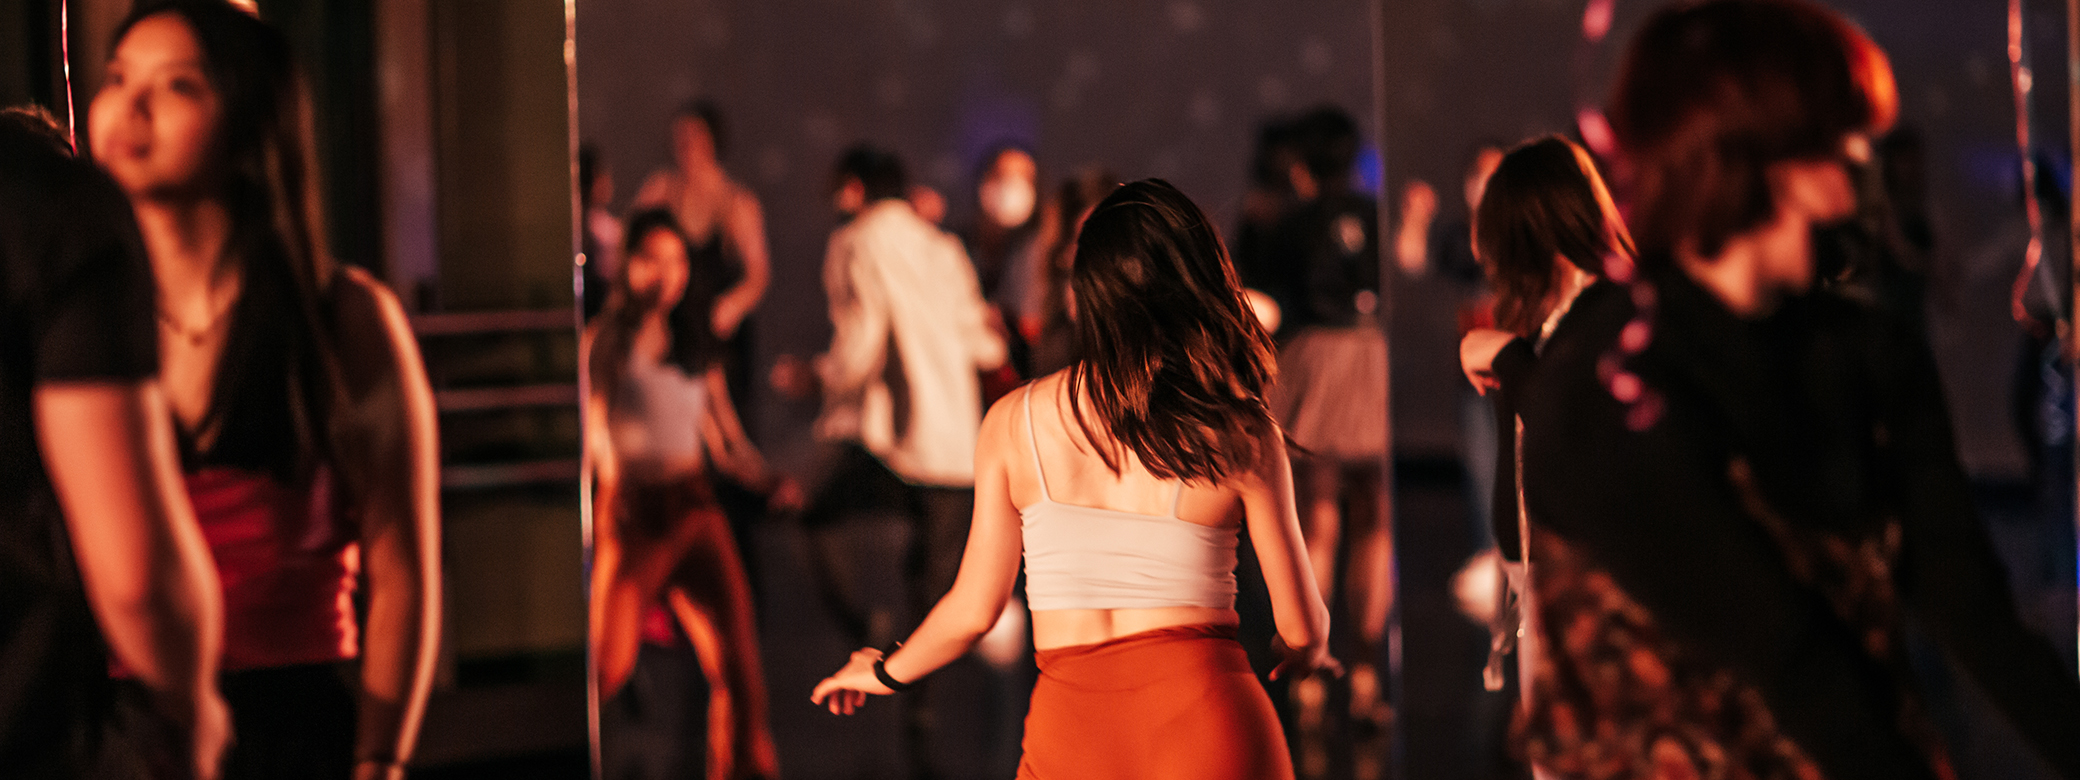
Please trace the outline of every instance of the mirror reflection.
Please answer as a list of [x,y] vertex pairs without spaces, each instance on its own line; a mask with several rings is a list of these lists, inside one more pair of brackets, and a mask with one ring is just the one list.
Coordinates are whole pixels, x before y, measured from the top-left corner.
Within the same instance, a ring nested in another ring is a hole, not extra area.
[[577,537],[577,406],[561,15],[546,6],[432,7],[420,1],[33,0],[4,10],[6,218],[0,224],[8,277],[10,415],[20,415],[8,487],[5,639],[10,675],[0,747],[8,773],[39,777],[503,777],[585,772],[583,618]]
[[[1600,757],[1665,772],[1710,772],[1714,761],[1835,775],[2049,777],[2071,774],[2074,756],[2050,735],[2074,722],[2071,465],[2051,455],[2070,427],[2061,357],[2047,357],[2047,320],[2065,284],[2060,219],[2042,216],[2043,263],[2031,265],[2032,197],[2065,210],[2064,189],[2029,176],[2065,146],[2064,95],[2029,87],[2063,66],[2065,7],[2022,2],[1963,18],[1900,4],[1402,3],[1386,9],[1387,129],[1403,167],[1389,170],[1401,212],[1395,256],[1404,269],[1393,321],[1408,709],[1406,769],[1415,777],[1524,773],[1509,757],[1553,776],[1584,776]],[[1417,502],[1463,484],[1484,528],[1472,534],[1416,522]],[[1467,299],[1458,361],[1402,359],[1453,342],[1437,331]],[[1867,688],[1813,669],[1832,663],[1871,670]],[[1456,595],[1465,617],[1421,610],[1428,593]],[[1846,748],[1841,734],[1864,728],[1892,747]],[[1465,464],[1413,469],[1418,447]],[[1791,673],[1830,680],[1829,687],[1786,686]],[[1458,558],[1499,540],[1458,569],[1425,564]]]
[[331,0],[18,0],[0,14],[0,458],[0,764],[10,776],[413,777],[1139,776],[1363,778],[1721,776],[2080,778],[2074,582],[2071,78],[2066,4],[2018,0],[1967,11],[1927,1],[1330,0],[1271,8],[1230,0],[1146,4]]
[[[1329,3],[1297,15],[1216,2],[1133,9],[1010,3],[949,7],[738,6],[602,0],[577,7],[580,161],[589,290],[587,434],[595,525],[592,587],[600,757],[605,777],[826,775],[1013,776],[1024,760],[1074,767],[1117,762],[1103,747],[1074,747],[1079,728],[1113,732],[1115,746],[1149,737],[1146,722],[1192,684],[1217,690],[1177,750],[1245,777],[1292,772],[1291,733],[1313,771],[1380,771],[1385,754],[1389,553],[1384,487],[1386,350],[1378,316],[1377,145],[1371,142],[1371,12],[1361,3]],[[1064,678],[1172,669],[1171,678],[1115,697],[1066,700]],[[1128,262],[1138,251],[1167,252],[1168,265]],[[1111,645],[1134,650],[1116,660],[1080,656]]]

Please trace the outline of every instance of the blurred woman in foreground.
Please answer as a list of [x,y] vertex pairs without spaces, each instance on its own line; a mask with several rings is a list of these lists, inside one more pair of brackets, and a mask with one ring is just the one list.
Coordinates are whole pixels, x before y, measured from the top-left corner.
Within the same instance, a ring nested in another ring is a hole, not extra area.
[[[104,83],[90,105],[89,130],[93,155],[129,195],[156,276],[162,385],[173,411],[189,495],[218,567],[226,609],[222,688],[233,713],[236,739],[224,765],[226,778],[397,778],[412,753],[432,679],[440,621],[438,441],[433,397],[406,316],[391,291],[363,270],[335,263],[327,252],[306,91],[282,34],[224,0],[143,2],[118,28]],[[358,660],[358,680],[349,683],[349,662]],[[356,596],[357,575],[365,576],[367,591]]]
[[1853,215],[1858,199],[1853,176],[1897,111],[1886,55],[1848,20],[1804,0],[1720,0],[1660,9],[1632,40],[1608,107],[1640,255],[1583,291],[1548,339],[1521,397],[1523,496],[1530,529],[1529,566],[1541,656],[1526,684],[1534,694],[1523,728],[1528,759],[1556,777],[1954,778],[1906,660],[1906,616],[1961,663],[2054,770],[2080,778],[2080,687],[2049,645],[2020,624],[1957,458],[1932,358],[1914,329],[1880,311],[1814,288],[1813,231]]

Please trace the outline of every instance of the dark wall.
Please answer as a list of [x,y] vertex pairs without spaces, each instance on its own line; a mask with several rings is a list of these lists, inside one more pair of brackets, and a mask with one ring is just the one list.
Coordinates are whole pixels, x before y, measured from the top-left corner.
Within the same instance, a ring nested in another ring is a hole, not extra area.
[[[725,163],[766,200],[777,275],[760,334],[766,352],[815,350],[823,336],[817,266],[831,220],[822,192],[828,163],[845,143],[866,138],[897,148],[920,177],[949,194],[956,223],[965,216],[972,157],[997,137],[1037,142],[1046,179],[1089,161],[1106,161],[1124,176],[1168,176],[1231,225],[1254,124],[1267,114],[1332,99],[1371,121],[1369,10],[1362,0],[1290,3],[896,2],[588,0],[577,9],[581,137],[602,147],[624,198],[666,158],[665,123],[673,105],[695,95],[715,96],[729,111],[736,143]],[[2005,3],[1954,4],[1935,0],[1845,0],[1833,4],[1859,21],[1893,57],[1902,96],[1902,123],[1924,133],[1929,153],[1929,204],[1939,246],[1929,314],[1965,458],[1976,473],[2012,477],[2023,467],[2006,410],[2017,330],[2007,319],[2006,286],[2021,257],[2013,113],[2005,55]],[[1580,0],[1397,0],[1380,6],[1386,64],[1384,161],[1389,192],[1416,177],[1436,184],[1448,211],[1459,210],[1459,174],[1474,143],[1572,131],[1577,107],[1600,104],[1623,43],[1658,2],[1615,2],[1612,29],[1599,43],[1585,41]],[[1404,449],[1447,454],[1458,446],[1455,302],[1464,289],[1433,278],[1401,278],[1395,323],[1396,425]],[[2065,147],[2062,3],[2030,0],[2040,142]]]
[[756,325],[762,353],[820,351],[827,334],[819,278],[823,246],[834,221],[826,197],[828,170],[844,146],[866,139],[899,151],[917,178],[947,194],[955,225],[972,213],[972,169],[987,145],[1008,137],[1036,145],[1046,189],[1083,163],[1102,162],[1127,179],[1159,175],[1172,180],[1227,226],[1232,226],[1256,124],[1268,115],[1327,101],[1341,103],[1370,125],[1371,51],[1369,12],[1363,0],[1308,0],[1275,4],[1220,0],[1121,3],[1090,0],[897,0],[725,2],[718,0],[585,0],[576,9],[580,137],[601,147],[625,203],[647,173],[668,163],[667,120],[674,106],[695,95],[715,98],[728,114],[732,144],[724,164],[764,199],[774,260],[774,284]]
[[55,0],[12,0],[0,14],[0,107],[34,103],[49,109],[62,123],[67,119],[63,96],[62,54],[58,45],[60,24],[59,3]]

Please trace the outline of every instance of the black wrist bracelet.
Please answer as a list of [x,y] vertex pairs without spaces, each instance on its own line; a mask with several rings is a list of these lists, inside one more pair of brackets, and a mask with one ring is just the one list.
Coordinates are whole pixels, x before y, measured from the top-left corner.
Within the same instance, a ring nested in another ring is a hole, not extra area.
[[904,692],[916,686],[917,682],[905,683],[897,680],[887,672],[885,665],[887,653],[873,663],[873,671],[878,681],[895,692]]

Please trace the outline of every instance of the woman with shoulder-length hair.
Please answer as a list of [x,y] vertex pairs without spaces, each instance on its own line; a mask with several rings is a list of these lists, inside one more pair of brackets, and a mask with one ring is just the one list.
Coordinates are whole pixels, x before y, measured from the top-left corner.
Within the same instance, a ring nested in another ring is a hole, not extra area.
[[2080,689],[2055,651],[2019,623],[1999,563],[1973,510],[1927,344],[1889,314],[1814,288],[1812,231],[1854,214],[1856,172],[1897,109],[1886,55],[1850,21],[1805,0],[1718,0],[1659,9],[1632,40],[1608,106],[1638,259],[1582,292],[1546,343],[1521,398],[1523,498],[1530,528],[1530,574],[1541,658],[1527,681],[1533,702],[1520,724],[1527,757],[1555,778],[1944,778],[1956,776],[1907,667],[1902,626],[1907,615],[1971,674],[2050,768],[2080,778]]
[[1268,778],[1293,776],[1280,726],[1235,637],[1234,572],[1238,535],[1246,526],[1264,570],[1284,659],[1273,677],[1303,676],[1336,663],[1327,654],[1328,618],[1301,541],[1283,437],[1261,398],[1273,373],[1271,340],[1252,315],[1214,228],[1196,205],[1165,181],[1148,180],[1122,186],[1097,206],[1082,227],[1072,273],[1079,361],[998,401],[983,421],[977,453],[976,511],[957,582],[899,651],[857,650],[846,666],[817,685],[811,698],[836,713],[852,713],[871,694],[892,694],[964,654],[993,625],[1013,588],[1023,554],[1040,676],[1026,724],[1022,778]]
[[[709,331],[680,332],[671,325],[672,311],[704,313],[715,304],[717,280],[690,265],[686,238],[670,211],[652,208],[629,217],[619,264],[604,306],[585,333],[584,351],[591,386],[585,404],[587,459],[595,487],[595,544],[590,625],[595,672],[602,705],[601,752],[607,778],[700,777],[778,777],[750,588],[733,533],[714,496],[714,478],[719,472],[771,493],[792,485],[768,468],[739,425],[724,376],[724,341]],[[693,727],[705,721],[685,698],[705,677],[711,691],[705,735]]]
[[[283,35],[225,0],[142,2],[117,29],[104,83],[89,107],[92,154],[128,194],[156,274],[162,385],[174,414],[188,492],[218,567],[226,604],[223,687],[238,735],[224,766],[226,778],[400,777],[412,751],[431,682],[440,622],[437,429],[432,397],[406,316],[390,291],[364,271],[332,261],[323,235],[307,94]],[[356,599],[356,575],[365,575],[368,590]]]
[[1536,361],[1536,354],[1584,289],[1601,276],[1607,263],[1631,264],[1633,255],[1631,238],[1590,155],[1583,148],[1560,136],[1544,136],[1510,148],[1489,178],[1474,218],[1475,251],[1493,293],[1496,328],[1474,329],[1461,339],[1462,368],[1476,389],[1489,396],[1496,420],[1497,448],[1493,526],[1499,553],[1507,560],[1520,558],[1516,490],[1516,394]]

